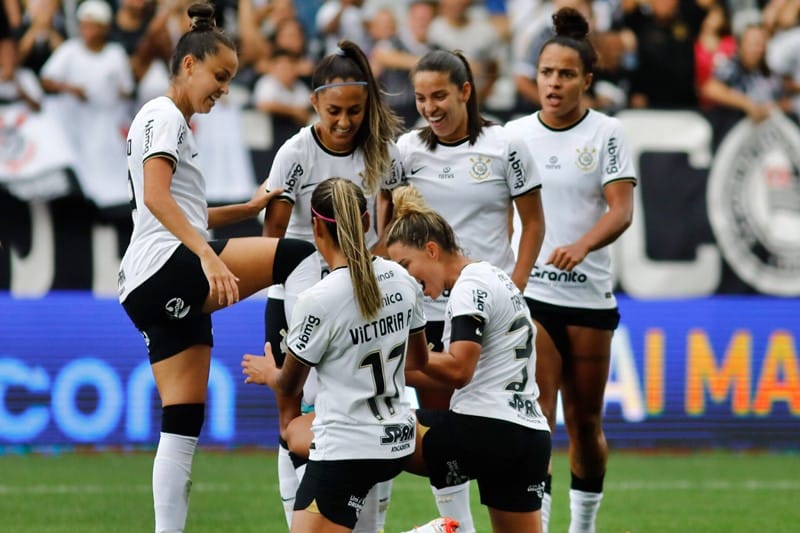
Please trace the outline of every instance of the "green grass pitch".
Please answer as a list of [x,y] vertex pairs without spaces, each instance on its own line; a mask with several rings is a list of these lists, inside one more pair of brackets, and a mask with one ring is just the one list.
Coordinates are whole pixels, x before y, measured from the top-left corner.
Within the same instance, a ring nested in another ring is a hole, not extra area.
[[[748,532],[771,533],[800,531],[800,455],[796,453],[740,453],[728,452],[657,453],[611,452],[604,499],[598,520],[598,533],[613,532]],[[0,532],[81,532],[106,532],[119,533],[152,531],[151,474],[152,452],[118,453],[114,452],[68,453],[50,455],[30,454],[0,454]],[[275,453],[264,451],[221,451],[201,449],[195,459],[192,496],[187,533],[248,532],[270,533],[286,531],[277,486]],[[404,473],[395,480],[386,533],[397,533],[429,520],[437,515],[427,480]],[[567,457],[562,451],[554,455],[554,501],[550,532],[558,533],[567,531],[569,471]],[[478,532],[490,531],[487,512],[479,503],[477,491],[473,484],[472,504]]]

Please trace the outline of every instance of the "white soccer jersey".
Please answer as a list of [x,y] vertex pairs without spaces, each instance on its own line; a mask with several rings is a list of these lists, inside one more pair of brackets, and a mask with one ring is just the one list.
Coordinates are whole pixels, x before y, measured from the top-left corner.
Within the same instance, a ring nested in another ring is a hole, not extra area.
[[522,295],[506,273],[486,262],[467,264],[452,288],[447,307],[443,338],[445,350],[450,347],[453,318],[461,316],[480,316],[484,321],[480,356],[471,381],[462,388],[454,390],[449,407],[453,412],[502,420],[537,429],[550,431],[547,422],[538,404],[539,391],[535,378],[536,359],[535,342],[536,329]]
[[582,120],[568,129],[556,130],[549,128],[542,123],[537,113],[507,123],[505,128],[522,136],[532,150],[543,183],[542,198],[546,228],[544,241],[525,291],[525,296],[556,305],[596,309],[616,308],[616,300],[613,291],[610,250],[606,247],[593,251],[570,273],[545,264],[555,248],[575,242],[591,229],[608,208],[603,189],[609,183],[619,180],[636,180],[634,167],[621,123],[616,119],[590,109]]
[[[485,127],[473,146],[466,141],[455,144],[439,143],[432,153],[416,131],[404,134],[397,142],[405,180],[420,191],[428,205],[442,215],[453,228],[459,245],[467,256],[476,260],[483,260],[499,267],[509,274],[513,273],[515,258],[508,232],[508,217],[513,199],[542,185],[529,149],[519,136],[511,135],[498,125]],[[429,320],[443,321],[446,297],[441,297],[434,301],[426,299],[426,314]]]
[[360,314],[348,268],[337,268],[314,286],[301,294],[293,312],[287,340],[288,350],[294,357],[317,370],[319,388],[315,403],[315,419],[312,426],[314,438],[310,454],[311,460],[384,459],[403,457],[414,451],[415,418],[405,397],[405,382],[404,373],[406,346],[409,333],[421,330],[425,325],[421,291],[417,282],[398,264],[382,258],[374,258],[373,265],[383,299],[383,306],[375,319],[366,319]]
[[127,140],[129,189],[134,227],[129,245],[122,260],[119,275],[119,287],[120,301],[124,301],[130,292],[156,272],[168,259],[180,243],[179,239],[163,226],[144,204],[143,171],[144,162],[151,157],[165,157],[173,162],[174,170],[170,189],[173,197],[194,229],[206,238],[210,238],[207,228],[208,210],[205,194],[205,179],[196,162],[197,150],[193,135],[182,114],[171,99],[162,95],[146,103],[137,114],[130,127]]
[[[363,151],[360,147],[349,153],[334,153],[323,146],[312,125],[303,128],[283,145],[276,154],[267,182],[267,189],[284,188],[281,198],[287,199],[294,204],[285,236],[305,240],[314,244],[313,231],[311,223],[310,199],[315,186],[328,178],[337,177],[348,179],[363,188],[364,156]],[[392,143],[389,148],[393,163],[391,173],[382,179],[379,188],[390,190],[397,186],[400,182],[401,171],[399,167],[396,146]],[[378,240],[374,227],[374,216],[366,237],[367,246],[372,247]],[[369,194],[365,193],[371,216],[374,215],[375,194]]]

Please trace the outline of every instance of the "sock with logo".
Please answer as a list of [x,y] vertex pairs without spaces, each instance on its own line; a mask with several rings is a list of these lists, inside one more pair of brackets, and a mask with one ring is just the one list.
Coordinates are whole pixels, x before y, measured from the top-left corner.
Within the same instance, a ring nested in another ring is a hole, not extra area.
[[578,478],[573,472],[572,476],[571,487],[569,492],[570,498],[570,511],[571,517],[569,529],[569,533],[595,533],[595,526],[596,518],[603,496],[603,484],[604,476],[592,479],[584,479]]
[[552,499],[552,475],[548,474],[545,481],[544,494],[542,500],[541,514],[542,528],[542,533],[548,533],[549,522]]
[[390,502],[393,483],[392,479],[385,481],[377,484],[378,504],[378,512],[377,527],[376,531],[381,532],[384,530],[389,506]]
[[160,438],[154,462],[152,478],[155,518],[155,533],[164,533],[183,532],[187,516],[191,483],[190,477],[194,453],[197,445],[198,438],[161,432]]
[[457,520],[459,524],[458,533],[475,533],[475,529],[471,513],[470,504],[469,481],[455,486],[440,488],[431,487],[434,495],[437,507],[441,516],[451,518]]
[[278,459],[278,468],[279,490],[282,503],[288,528],[291,529],[291,524],[294,505],[297,489],[299,485],[298,478],[295,468],[292,462],[286,441],[281,438],[279,442]]
[[353,533],[375,533],[379,531],[377,523],[378,519],[378,486],[376,483],[370,490],[365,497],[363,507],[359,513],[357,522],[353,529]]

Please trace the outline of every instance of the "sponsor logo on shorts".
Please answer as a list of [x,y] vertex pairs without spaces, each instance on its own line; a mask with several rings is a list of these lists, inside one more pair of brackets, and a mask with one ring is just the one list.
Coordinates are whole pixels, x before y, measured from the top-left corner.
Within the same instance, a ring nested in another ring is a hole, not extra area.
[[185,302],[181,297],[174,297],[167,302],[165,306],[165,311],[168,317],[172,319],[181,319],[187,316],[191,308],[191,306]]
[[536,494],[539,499],[542,499],[544,495],[545,483],[543,480],[542,482],[528,486],[527,492],[532,492]]
[[541,268],[535,264],[531,277],[535,279],[539,279],[551,282],[570,284],[581,284],[586,283],[588,279],[586,275],[577,271],[550,270]]
[[356,509],[357,511],[361,511],[364,505],[364,498],[359,497],[354,495],[350,495],[349,500],[346,506]]

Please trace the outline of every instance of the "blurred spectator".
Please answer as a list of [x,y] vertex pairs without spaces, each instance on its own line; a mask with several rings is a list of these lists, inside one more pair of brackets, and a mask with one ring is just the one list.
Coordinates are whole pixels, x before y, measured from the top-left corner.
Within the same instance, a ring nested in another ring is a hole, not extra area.
[[[272,115],[273,119],[287,119],[291,125],[292,134],[296,132],[299,126],[306,125],[312,117],[311,94],[309,88],[298,79],[298,63],[299,59],[294,53],[281,49],[275,49],[272,54],[268,73],[259,78],[255,85],[252,96],[254,106],[260,111]],[[281,144],[286,139],[275,139],[275,144]]]
[[324,40],[325,55],[336,52],[339,40],[346,38],[354,42],[363,50],[368,50],[368,41],[364,18],[363,5],[363,0],[326,0],[317,13],[316,22],[317,30]]
[[[731,33],[731,29],[726,8],[721,4],[715,3],[708,11],[702,22],[699,34],[694,46],[695,58],[695,79],[696,87],[700,90],[712,75],[716,67],[722,62],[732,57],[736,51],[736,41]],[[703,97],[701,92],[700,107],[707,107],[710,103]]]
[[786,8],[784,12],[784,24],[788,24],[791,19],[791,26],[783,31],[776,33],[769,42],[766,57],[768,67],[776,74],[782,77],[785,91],[792,97],[792,111],[796,117],[800,117],[800,18],[798,14],[800,7],[800,1],[795,0],[794,2],[786,2]]
[[[0,116],[15,108],[23,108],[28,110],[37,111],[41,108],[41,104],[44,94],[37,77],[31,70],[24,68],[14,68],[8,76],[5,75],[0,77]],[[0,127],[7,126],[5,119],[0,121]]]
[[610,30],[596,34],[593,39],[594,45],[598,53],[598,58],[589,95],[590,99],[589,105],[595,109],[612,114],[626,107],[628,102],[633,72],[635,57],[635,38],[629,30],[618,31]]
[[476,85],[478,101],[483,102],[488,98],[498,77],[500,64],[504,50],[500,35],[489,20],[485,9],[478,7],[470,8],[472,0],[439,0],[439,15],[432,21],[428,33],[430,43],[446,50],[460,50],[471,63]]
[[630,106],[637,108],[689,108],[697,105],[697,97],[695,85],[694,46],[705,12],[705,6],[710,5],[711,0],[651,0],[647,3],[639,3],[634,0],[624,0],[624,25],[633,31],[637,38],[638,67],[634,75]]
[[21,25],[21,15],[18,0],[0,0],[0,81],[6,81],[12,78],[17,60],[15,37],[16,29]]
[[45,112],[55,114],[68,136],[79,161],[77,173],[84,194],[101,208],[128,203],[127,187],[124,179],[119,179],[119,168],[125,168],[125,141],[124,130],[130,122],[130,96],[134,88],[128,57],[120,44],[106,42],[112,19],[111,7],[102,0],[86,0],[78,6],[76,15],[79,22],[80,37],[69,39],[56,49],[41,70],[42,85],[46,92],[56,95],[45,100]]
[[516,111],[526,113],[539,108],[539,95],[537,85],[537,74],[539,57],[543,44],[555,35],[552,23],[552,14],[564,7],[570,7],[575,9],[584,16],[590,25],[590,32],[593,32],[593,16],[591,0],[556,0],[543,6],[537,19],[532,25],[536,29],[533,29],[526,48],[517,52],[523,54],[514,58],[513,73],[517,96]]
[[272,47],[270,41],[279,25],[286,21],[295,19],[295,12],[292,0],[270,0],[266,2],[262,0],[237,0],[238,8],[238,29],[239,39],[240,79],[249,78],[243,71],[251,67],[256,74],[266,74]]
[[30,0],[23,16],[22,23],[18,30],[18,60],[21,65],[39,74],[42,67],[55,50],[64,42],[66,34],[65,21],[59,7],[59,0]]
[[784,95],[781,78],[770,73],[765,58],[768,36],[764,26],[753,25],[746,28],[740,39],[738,52],[734,57],[719,64],[711,77],[702,87],[702,93],[705,98],[717,104],[742,111],[753,121],[759,122],[767,118],[772,110],[779,108],[789,111],[790,103]]
[[414,91],[409,78],[410,70],[423,55],[433,48],[428,39],[428,29],[436,14],[436,3],[432,0],[411,0],[408,8],[406,22],[400,30],[386,38],[377,39],[369,58],[374,72],[386,92],[385,100],[394,111],[403,118],[406,127],[412,127],[417,121],[419,117],[416,107]]
[[108,39],[111,42],[116,42],[121,44],[129,56],[133,56],[144,36],[155,9],[155,0],[119,0],[119,4],[114,17]]
[[272,47],[279,48],[294,53],[298,58],[297,67],[299,77],[306,85],[310,87],[311,74],[317,59],[321,58],[321,48],[318,41],[314,40],[308,39],[304,28],[299,19],[294,18],[282,21],[275,29],[270,40]]

